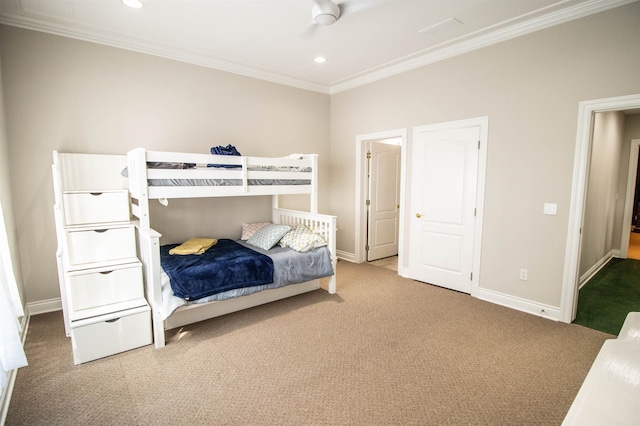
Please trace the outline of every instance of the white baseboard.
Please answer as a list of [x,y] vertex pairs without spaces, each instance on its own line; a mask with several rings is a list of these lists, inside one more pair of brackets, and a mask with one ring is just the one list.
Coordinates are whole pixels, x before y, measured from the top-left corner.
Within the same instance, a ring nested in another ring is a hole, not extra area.
[[[10,401],[16,378],[17,370],[12,370],[7,373],[7,385],[0,396],[0,425],[4,425],[7,417]],[[26,337],[28,329],[29,323],[30,318],[28,314],[22,318],[21,327],[21,336],[20,336],[23,348]]]
[[350,262],[355,263],[355,254],[338,250],[336,250],[336,254],[339,259],[345,260]]
[[[472,296],[485,301],[541,317],[559,322],[560,314],[559,307],[552,306],[535,302],[528,300],[486,289],[480,288],[476,294]],[[409,275],[409,267],[399,267],[398,271],[398,275],[408,279],[412,279]]]
[[34,315],[63,310],[62,309],[62,303],[60,298],[51,299],[35,302],[27,303],[26,310],[28,313],[28,315]]
[[614,257],[620,257],[620,250],[613,249],[608,253],[587,271],[579,278],[579,290],[598,272]]
[[559,307],[555,307],[548,305],[539,303],[486,289],[480,288],[476,297],[479,299],[483,300],[513,309],[552,320],[559,321],[560,315]]

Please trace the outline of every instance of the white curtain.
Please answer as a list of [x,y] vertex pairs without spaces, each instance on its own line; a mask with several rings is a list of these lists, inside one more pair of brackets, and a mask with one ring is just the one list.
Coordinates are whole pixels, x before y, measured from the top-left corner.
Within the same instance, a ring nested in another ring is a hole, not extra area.
[[0,391],[5,389],[7,378],[7,372],[28,365],[20,337],[21,327],[19,320],[24,314],[12,265],[2,206],[0,202],[0,368]]

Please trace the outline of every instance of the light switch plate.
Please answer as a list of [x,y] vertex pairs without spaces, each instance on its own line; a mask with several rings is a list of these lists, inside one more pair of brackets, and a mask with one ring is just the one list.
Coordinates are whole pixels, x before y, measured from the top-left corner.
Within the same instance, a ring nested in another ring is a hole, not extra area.
[[555,203],[544,203],[543,214],[548,215],[557,215],[557,204]]

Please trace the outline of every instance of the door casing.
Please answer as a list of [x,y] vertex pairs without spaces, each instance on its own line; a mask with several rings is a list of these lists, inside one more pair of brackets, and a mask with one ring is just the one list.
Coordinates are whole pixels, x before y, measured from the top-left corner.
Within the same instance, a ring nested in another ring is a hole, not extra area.
[[405,128],[356,136],[355,151],[356,164],[355,171],[356,191],[354,212],[356,221],[355,232],[355,250],[353,262],[358,263],[366,262],[366,253],[365,248],[367,235],[366,230],[367,222],[366,218],[367,212],[365,203],[368,192],[368,187],[366,164],[366,152],[367,142],[399,138],[401,149],[401,168],[400,201],[399,245],[398,250],[399,274],[404,276],[401,270],[403,263],[404,249],[404,218],[403,214],[406,201],[405,178],[406,161],[407,129]]
[[640,94],[579,102],[577,131],[569,219],[560,307],[559,320],[566,323],[571,323],[575,318],[577,310],[581,237],[581,230],[583,222],[586,197],[586,188],[592,139],[593,115],[598,112],[621,111],[640,108]]

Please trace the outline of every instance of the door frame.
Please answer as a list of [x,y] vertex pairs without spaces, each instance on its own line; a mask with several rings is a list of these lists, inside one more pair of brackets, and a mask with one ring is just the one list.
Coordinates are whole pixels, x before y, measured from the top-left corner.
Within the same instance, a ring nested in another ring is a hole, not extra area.
[[367,223],[366,216],[367,212],[365,203],[368,192],[367,170],[366,165],[366,142],[400,138],[401,156],[400,209],[400,216],[398,242],[399,246],[398,251],[399,273],[400,273],[400,265],[403,265],[404,227],[403,213],[405,210],[405,205],[406,199],[405,194],[406,156],[407,136],[408,132],[406,128],[367,134],[357,136],[355,143],[356,157],[355,178],[356,185],[355,192],[355,248],[354,259],[355,263],[365,263],[366,255],[364,248],[366,244],[366,229]]
[[562,289],[560,305],[560,321],[570,323],[575,319],[577,308],[581,235],[586,198],[586,190],[592,141],[593,119],[594,114],[600,112],[621,111],[640,108],[640,94],[585,101],[579,103],[576,143],[568,228]]
[[[483,228],[483,221],[486,175],[486,166],[488,146],[488,136],[489,116],[468,119],[414,127],[414,131],[419,128],[421,130],[432,131],[449,130],[467,127],[480,127],[479,133],[480,143],[478,150],[478,163],[476,187],[476,221],[474,227],[474,235],[473,240],[474,248],[472,264],[472,272],[473,276],[470,295],[474,297],[478,297],[480,286],[480,270]],[[405,168],[404,174],[409,176],[412,171]],[[406,232],[410,232],[409,228]]]

